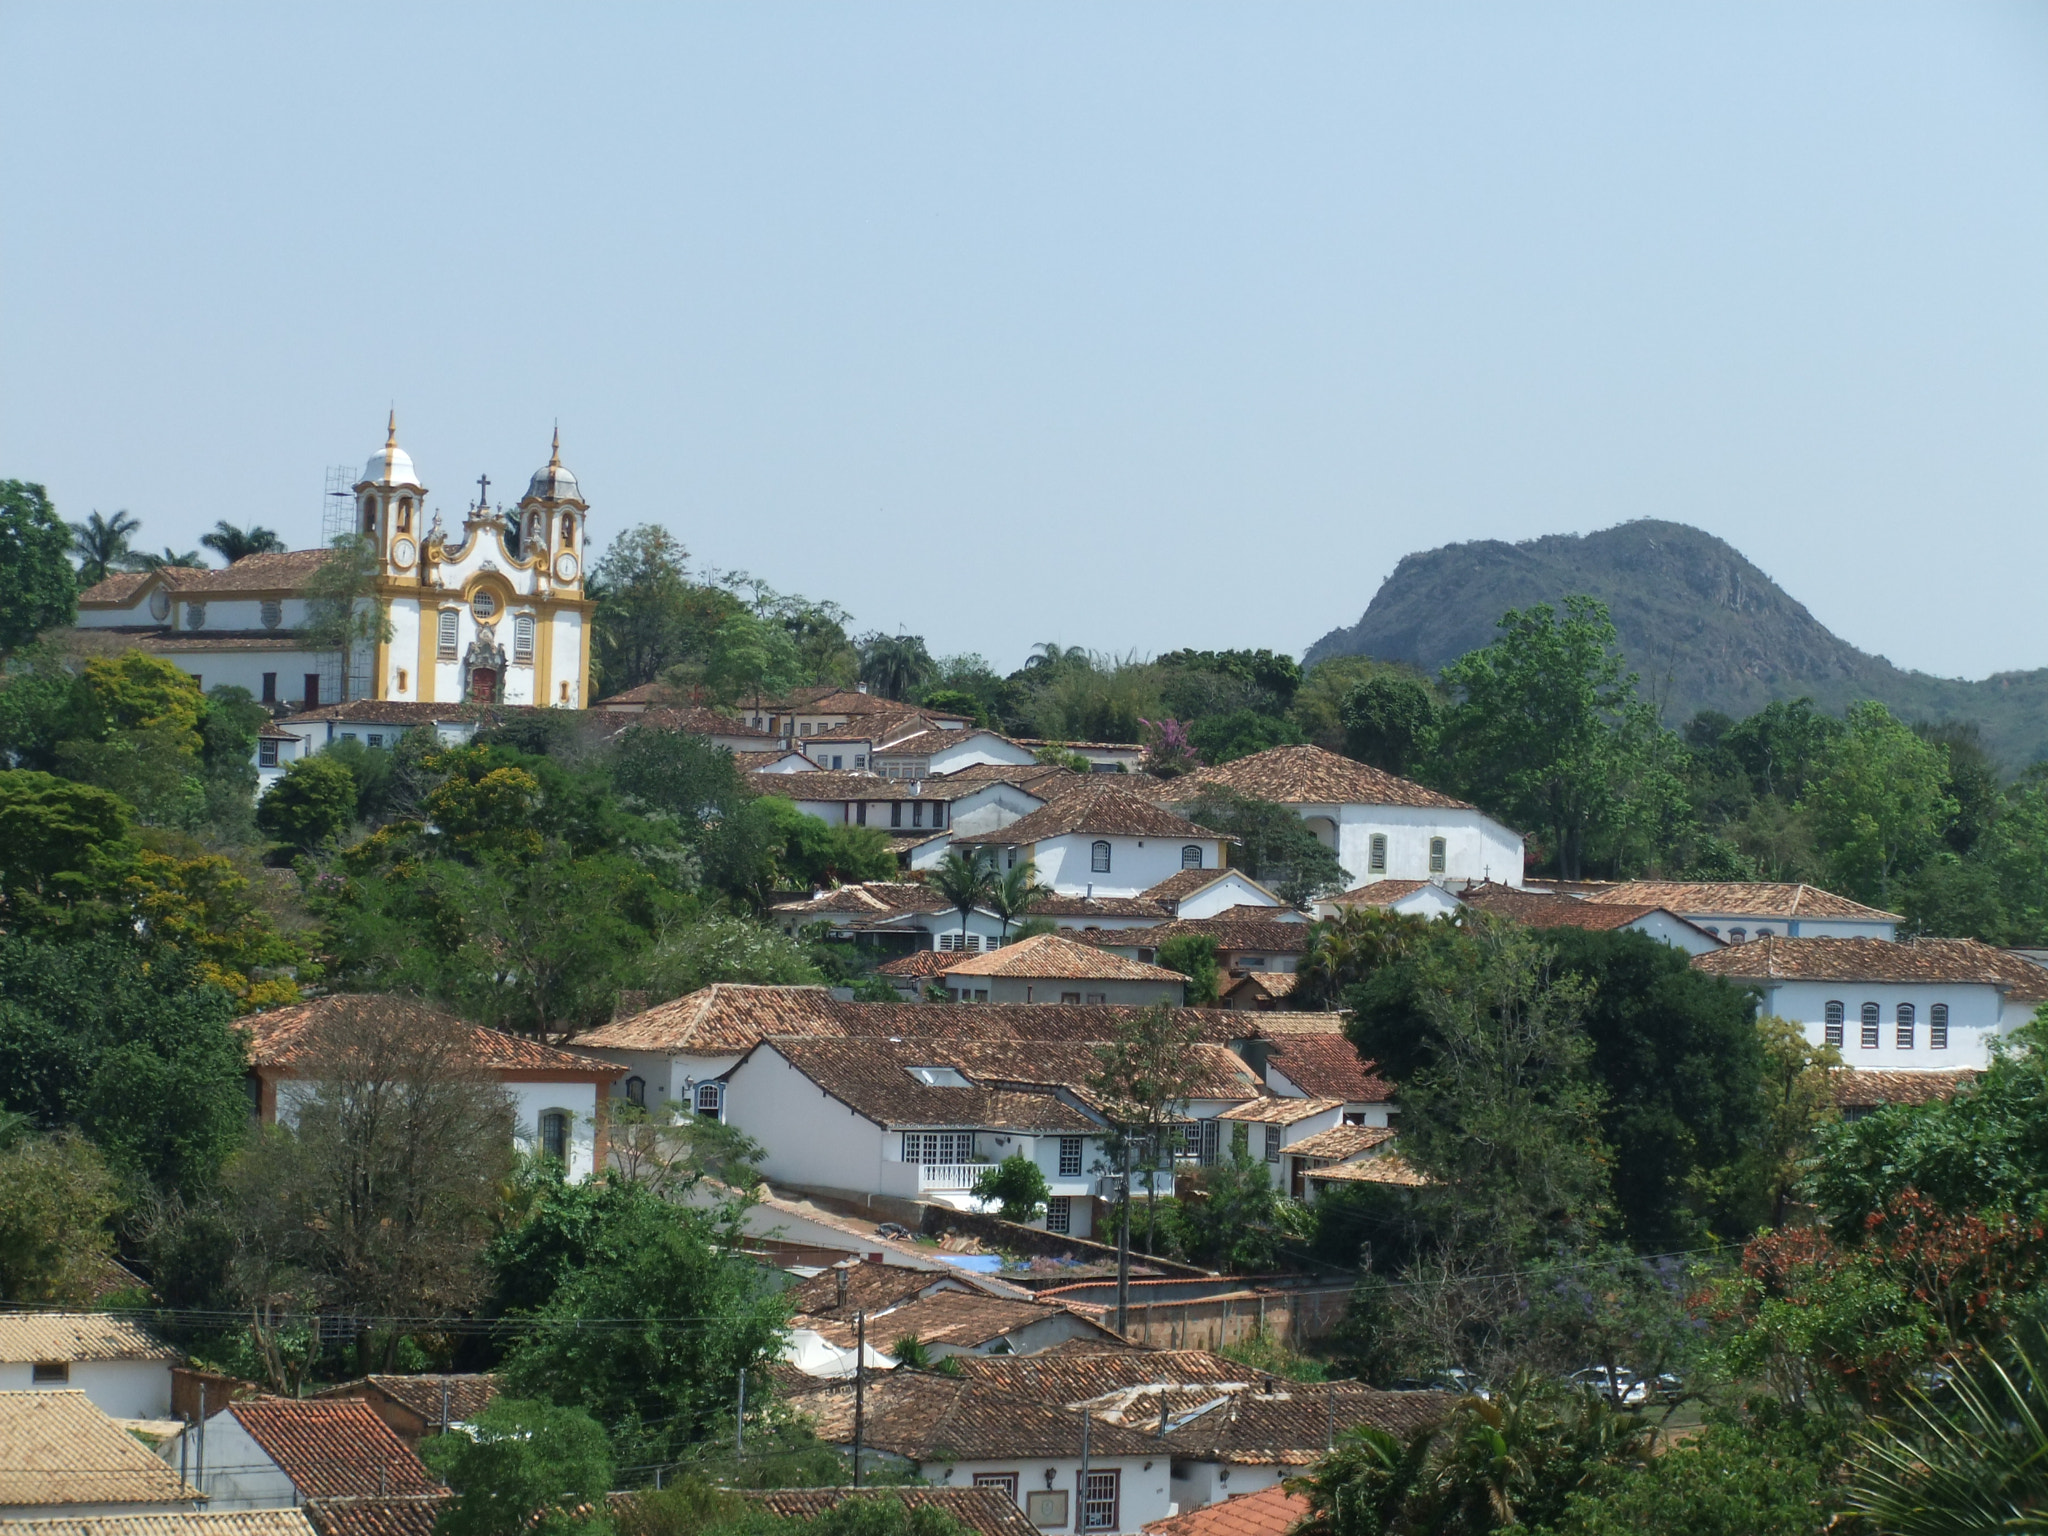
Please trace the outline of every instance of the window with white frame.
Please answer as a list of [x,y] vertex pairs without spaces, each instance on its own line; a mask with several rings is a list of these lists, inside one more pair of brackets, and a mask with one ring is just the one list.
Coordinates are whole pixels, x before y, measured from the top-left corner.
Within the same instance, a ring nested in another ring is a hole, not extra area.
[[936,1164],[958,1164],[970,1161],[972,1156],[973,1132],[903,1132],[903,1160],[907,1163]]
[[1445,872],[1447,865],[1447,840],[1442,837],[1432,837],[1429,842],[1429,870],[1433,873]]
[[534,660],[535,633],[535,621],[532,615],[516,615],[514,622],[514,661],[529,664]]
[[1058,1172],[1060,1177],[1078,1177],[1082,1171],[1084,1138],[1077,1136],[1064,1136],[1059,1139]]
[[1017,1499],[1019,1480],[1018,1474],[1014,1472],[981,1472],[973,1474],[973,1486],[989,1488],[999,1491],[1014,1505]]
[[1916,1009],[1914,1003],[1904,1002],[1897,1005],[1895,1013],[1896,1038],[1896,1049],[1911,1050],[1915,1048],[1916,1023]]
[[1057,1234],[1070,1234],[1072,1222],[1072,1199],[1068,1196],[1052,1196],[1047,1199],[1046,1222],[1046,1231]]
[[1387,869],[1387,837],[1383,834],[1371,834],[1369,842],[1368,870],[1372,873],[1385,873]]
[[274,739],[259,740],[259,767],[274,768],[279,765],[279,742]]
[[1875,1002],[1867,1002],[1860,1008],[1861,1045],[1862,1049],[1877,1049],[1880,1042],[1881,1014],[1880,1005]]
[[1119,1526],[1120,1469],[1091,1469],[1086,1473],[1083,1492],[1081,1530],[1086,1531],[1116,1531]]
[[438,660],[455,660],[458,654],[458,612],[453,609],[444,609],[438,614],[437,647]]
[[1948,1045],[1949,1007],[1944,1002],[1931,1005],[1929,1012],[1929,1025],[1928,1048],[1934,1050],[1946,1049]]
[[1201,869],[1203,865],[1203,849],[1198,845],[1185,845],[1181,852],[1181,865],[1183,869]]
[[715,1081],[697,1085],[693,1098],[695,1113],[700,1117],[716,1120],[722,1119],[723,1097],[723,1085]]
[[1097,840],[1091,846],[1091,873],[1111,873],[1111,844],[1106,840]]
[[569,1144],[569,1117],[566,1111],[555,1109],[545,1111],[539,1116],[538,1123],[540,1147],[543,1154],[558,1161],[566,1161]]
[[1845,1005],[1840,1000],[1830,1000],[1824,1004],[1824,1044],[1840,1047],[1844,1044]]
[[1265,1160],[1269,1163],[1278,1163],[1280,1159],[1282,1140],[1282,1127],[1269,1123],[1265,1128]]

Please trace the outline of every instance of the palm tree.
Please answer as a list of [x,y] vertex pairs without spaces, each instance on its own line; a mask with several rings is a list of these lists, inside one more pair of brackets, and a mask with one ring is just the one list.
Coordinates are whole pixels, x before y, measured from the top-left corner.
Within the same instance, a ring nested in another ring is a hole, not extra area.
[[992,857],[978,848],[966,854],[951,848],[928,875],[929,882],[961,915],[961,948],[964,952],[968,918],[975,906],[989,905],[999,880]]
[[1039,896],[1049,893],[1049,889],[1037,880],[1034,861],[1027,859],[1003,872],[992,884],[985,903],[998,917],[1002,925],[1002,942],[1007,943],[1008,931],[1013,921],[1026,915]]
[[859,644],[859,676],[877,695],[900,701],[935,674],[937,669],[922,637],[903,634],[886,636],[876,633],[864,637]]
[[273,530],[254,525],[244,530],[222,520],[217,522],[213,530],[201,537],[202,546],[215,552],[229,565],[250,555],[285,551],[286,545]]
[[176,551],[167,545],[160,553],[141,553],[128,557],[136,568],[149,571],[159,570],[168,567],[191,568],[205,568],[204,557],[196,550]]
[[142,524],[125,510],[118,510],[109,520],[94,510],[83,524],[69,524],[72,537],[72,551],[81,561],[79,576],[81,585],[89,586],[102,580],[112,571],[126,568],[130,559],[129,540]]

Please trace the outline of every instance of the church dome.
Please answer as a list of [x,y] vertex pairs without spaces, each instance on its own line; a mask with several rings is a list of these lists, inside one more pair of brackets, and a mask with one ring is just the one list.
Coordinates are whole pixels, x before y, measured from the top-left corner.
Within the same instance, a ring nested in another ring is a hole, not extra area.
[[395,410],[390,423],[386,444],[368,460],[362,477],[364,481],[381,484],[421,486],[410,455],[396,445]]
[[561,464],[559,449],[559,429],[556,430],[550,462],[532,475],[527,495],[529,499],[566,500],[582,501],[577,478]]

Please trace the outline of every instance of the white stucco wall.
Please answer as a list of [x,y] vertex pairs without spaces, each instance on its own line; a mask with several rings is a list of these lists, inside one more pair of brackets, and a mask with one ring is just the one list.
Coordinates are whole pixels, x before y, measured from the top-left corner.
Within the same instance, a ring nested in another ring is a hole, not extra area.
[[[1741,942],[1771,935],[1794,937],[1862,937],[1895,940],[1897,925],[1887,922],[1865,922],[1842,919],[1780,918],[1683,910],[1677,914],[1730,942]],[[1742,938],[1735,938],[1736,930],[1741,930]]]
[[181,1441],[187,1480],[209,1496],[206,1511],[293,1508],[299,1500],[289,1478],[227,1409],[207,1418],[202,1433],[196,1426],[166,1440],[157,1448],[159,1456],[174,1468],[181,1465]]
[[[1297,805],[1295,809],[1337,853],[1351,887],[1382,878],[1455,881],[1490,879],[1498,883],[1520,887],[1523,877],[1523,848],[1520,836],[1476,810],[1351,804],[1338,806]],[[1429,865],[1429,842],[1437,836],[1445,839],[1445,870],[1433,871]],[[1371,868],[1371,839],[1378,834],[1387,838],[1386,868]]]
[[[501,1081],[512,1104],[514,1141],[525,1151],[538,1146],[539,1114],[555,1108],[569,1113],[569,1152],[565,1162],[566,1177],[575,1182],[591,1176],[594,1167],[597,1085],[587,1082],[563,1081],[523,1082]],[[311,1096],[317,1085],[304,1080],[286,1079],[277,1083],[277,1119],[287,1126],[295,1124],[300,1106]]]
[[[1183,869],[1182,848],[1193,845],[1202,849],[1202,868],[1216,868],[1221,863],[1220,844],[1216,839],[1103,836],[1080,832],[1039,840],[1029,850],[1041,881],[1058,894],[1129,897],[1138,895]],[[1093,845],[1102,840],[1111,846],[1110,871],[1098,873],[1092,869]]]
[[1064,994],[1079,994],[1083,1002],[1095,1001],[1111,1005],[1146,1006],[1162,1003],[1183,1007],[1185,999],[1185,982],[1114,980],[1088,980],[948,975],[943,979],[947,989],[965,994],[987,991],[987,997],[966,1000],[1005,1003],[1059,1004]]
[[1188,920],[1214,916],[1232,906],[1255,906],[1279,910],[1283,905],[1239,871],[1226,871],[1219,881],[1178,904],[1175,917]]
[[68,1381],[37,1384],[33,1379],[33,1362],[0,1362],[0,1392],[63,1390],[83,1391],[93,1405],[112,1418],[162,1419],[170,1416],[171,1383],[169,1362],[140,1360],[86,1360],[70,1362]]
[[1182,1513],[1238,1495],[1261,1491],[1281,1481],[1285,1469],[1274,1466],[1244,1465],[1175,1459],[1171,1484],[1172,1495]]
[[[931,1484],[941,1487],[972,1486],[976,1473],[1014,1473],[1018,1480],[1018,1502],[1021,1509],[1029,1492],[1047,1490],[1046,1473],[1052,1473],[1052,1489],[1067,1491],[1068,1523],[1061,1527],[1044,1527],[1048,1531],[1078,1531],[1080,1460],[1076,1457],[921,1464],[917,1470]],[[1167,1517],[1172,1505],[1171,1459],[1163,1453],[1154,1458],[1114,1458],[1090,1456],[1090,1469],[1098,1471],[1119,1470],[1119,1533],[1137,1532],[1145,1525]]]
[[948,773],[979,764],[1027,766],[1037,763],[1031,752],[987,731],[975,729],[958,733],[958,740],[950,739],[932,749],[927,755],[928,771],[934,774]]
[[876,1192],[888,1187],[883,1181],[884,1138],[882,1128],[829,1096],[770,1045],[762,1045],[727,1075],[727,1122],[757,1140],[766,1151],[762,1169],[770,1179],[831,1189]]
[[[1796,981],[1774,983],[1764,990],[1763,1011],[1800,1023],[1812,1044],[1824,1042],[1826,1003],[1832,1000],[1844,1003],[1842,1058],[1846,1066],[1864,1070],[1981,1069],[1989,1064],[1991,1039],[2011,1032],[2032,1017],[2034,1004],[2006,1004],[1998,988],[1975,983],[1921,984]],[[1950,1010],[1947,1049],[1935,1050],[1928,1045],[1930,1007],[1945,1002]],[[1868,1049],[1861,1046],[1861,1008],[1867,1001],[1879,1004],[1878,1046]],[[1914,1046],[1901,1050],[1897,1043],[1897,1005],[1914,1004]]]
[[[419,700],[419,665],[420,605],[418,599],[393,600],[386,608],[392,636],[386,648],[385,675],[382,681],[383,697],[410,702]],[[404,688],[399,687],[399,675],[402,671],[405,676]]]
[[1665,912],[1656,912],[1626,926],[1631,931],[1639,932],[1680,949],[1689,955],[1696,955],[1726,947],[1698,926],[1676,918]]

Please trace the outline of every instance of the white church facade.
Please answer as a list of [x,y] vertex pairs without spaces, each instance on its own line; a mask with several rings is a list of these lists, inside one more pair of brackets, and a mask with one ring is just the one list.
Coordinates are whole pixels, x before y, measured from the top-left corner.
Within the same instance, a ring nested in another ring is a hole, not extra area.
[[589,703],[591,602],[584,594],[587,507],[575,476],[561,465],[558,433],[549,463],[534,473],[513,517],[491,508],[483,495],[466,512],[458,537],[426,510],[427,492],[408,453],[398,446],[394,414],[384,447],[372,456],[352,490],[354,531],[374,555],[374,576],[357,609],[381,607],[383,623],[369,622],[348,649],[317,645],[309,635],[312,582],[332,552],[310,550],[248,556],[223,570],[180,568],[113,575],[81,594],[78,627],[108,631],[191,672],[203,687],[241,685],[265,703],[303,710],[361,699],[398,704],[505,704],[582,709]]

